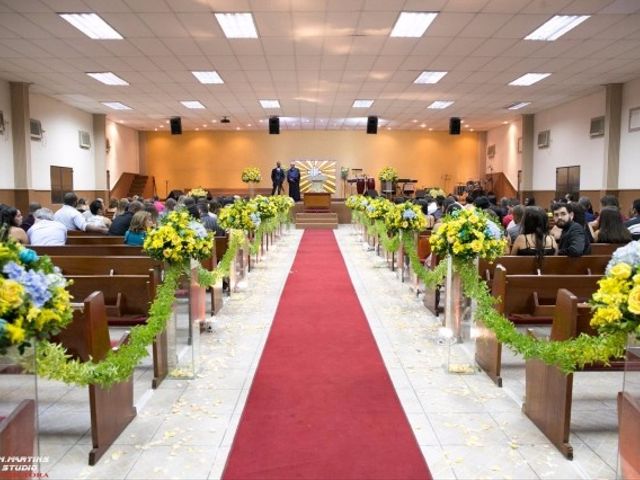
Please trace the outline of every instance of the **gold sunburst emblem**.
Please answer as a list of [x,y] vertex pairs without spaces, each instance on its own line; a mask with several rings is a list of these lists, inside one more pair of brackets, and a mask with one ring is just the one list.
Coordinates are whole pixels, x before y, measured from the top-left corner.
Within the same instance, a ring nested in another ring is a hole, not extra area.
[[325,180],[323,184],[323,191],[331,193],[335,193],[336,189],[336,161],[305,160],[296,160],[295,163],[300,170],[301,174],[300,185],[300,191],[303,193],[311,190],[311,178],[320,174],[324,176]]

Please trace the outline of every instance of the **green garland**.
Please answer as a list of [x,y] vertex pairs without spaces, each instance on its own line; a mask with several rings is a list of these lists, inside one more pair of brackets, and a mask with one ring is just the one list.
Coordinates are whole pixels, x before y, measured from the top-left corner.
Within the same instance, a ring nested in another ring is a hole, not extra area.
[[222,278],[229,276],[232,263],[234,260],[238,251],[246,241],[244,232],[232,229],[229,233],[229,244],[225,253],[215,269],[211,271],[206,270],[201,266],[198,267],[198,282],[200,286],[208,287],[214,285]]
[[147,346],[151,344],[156,336],[163,331],[172,312],[175,297],[175,293],[180,277],[186,270],[185,266],[173,265],[166,270],[163,283],[159,286],[156,296],[149,310],[149,316],[146,325],[135,326],[131,329],[128,342],[119,348],[116,352],[110,351],[105,359],[98,363],[90,362],[83,362],[71,358],[62,345],[41,340],[36,349],[37,369],[37,375],[71,384],[85,386],[91,384],[97,384],[103,387],[109,387],[115,383],[123,381],[130,377],[140,360],[148,355]]
[[390,237],[383,220],[377,220],[374,225],[376,233],[379,239],[380,243],[383,247],[385,251],[393,253],[399,250],[401,239],[398,233]]
[[[555,365],[565,373],[570,373],[588,364],[595,363],[607,364],[611,359],[623,357],[627,338],[626,332],[602,333],[597,336],[581,335],[573,339],[562,341],[551,341],[530,336],[518,331],[515,325],[495,309],[496,300],[491,294],[486,283],[480,276],[472,263],[454,259],[453,267],[460,275],[464,294],[477,302],[476,317],[496,335],[497,340],[525,358],[537,358],[548,364]],[[412,237],[406,237],[403,241],[404,248],[410,259],[412,270],[430,289],[442,284],[446,274],[447,262],[442,262],[432,271],[421,266]]]

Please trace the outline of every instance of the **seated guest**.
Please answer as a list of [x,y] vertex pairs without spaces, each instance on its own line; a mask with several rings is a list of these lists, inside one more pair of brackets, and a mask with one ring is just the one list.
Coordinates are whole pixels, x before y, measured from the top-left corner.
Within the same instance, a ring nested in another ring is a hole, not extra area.
[[112,197],[109,201],[109,207],[104,211],[108,214],[113,218],[115,215],[118,209],[118,199],[114,197]]
[[630,242],[632,239],[631,234],[622,221],[622,219],[619,208],[609,206],[602,208],[598,220],[599,228],[593,234],[594,242],[605,243],[622,244]]
[[426,201],[420,199],[416,201],[416,204],[420,206],[424,216],[425,216],[427,224],[426,228],[429,229],[433,228],[434,224],[435,224],[436,220],[433,214],[433,210],[431,208],[431,204]]
[[594,221],[596,217],[593,211],[591,200],[587,196],[583,196],[579,198],[578,203],[584,208],[585,212],[585,221],[588,223]]
[[130,224],[135,213],[139,211],[143,210],[144,207],[142,203],[135,201],[128,204],[127,211],[113,219],[112,224],[108,231],[109,235],[123,236],[129,228]]
[[585,228],[574,220],[574,204],[555,203],[552,208],[555,224],[561,231],[561,234],[558,243],[558,254],[574,257],[579,257],[590,253],[590,243],[586,234]]
[[59,210],[55,212],[54,217],[55,220],[65,225],[68,230],[74,230],[87,231],[99,233],[107,233],[107,227],[87,223],[84,217],[76,208],[78,199],[75,193],[71,192],[66,192],[63,198],[64,205]]
[[29,203],[29,214],[25,217],[23,217],[23,221],[21,227],[26,233],[31,227],[35,223],[34,212],[41,208],[41,204],[36,202]]
[[531,206],[525,208],[521,228],[522,233],[517,236],[511,248],[510,255],[520,255],[535,256],[540,262],[545,255],[555,255],[557,251],[557,246],[554,238],[548,232],[548,227],[547,216],[543,209],[539,207]]
[[160,215],[163,213],[165,207],[164,206],[162,202],[160,202],[159,197],[156,195],[155,194],[152,198],[154,206],[155,206],[157,214]]
[[120,215],[124,214],[126,212],[130,202],[129,202],[128,198],[121,198],[118,202],[117,209],[113,216],[113,218],[115,218]]
[[41,208],[34,213],[35,223],[27,232],[31,245],[39,246],[58,245],[65,245],[67,237],[67,229],[62,223],[55,221],[53,212],[47,208]]
[[29,243],[28,237],[25,231],[21,227],[23,218],[21,212],[17,208],[8,206],[0,210],[0,229],[3,238],[0,240],[12,239],[21,244],[25,245]]
[[492,238],[497,239],[503,238],[503,232],[499,226],[500,220],[498,216],[491,208],[491,204],[487,196],[479,196],[474,199],[473,205],[477,208],[483,211],[487,214],[487,228],[490,230]]
[[533,197],[526,197],[524,200],[524,206],[535,206],[535,198]]
[[640,199],[635,199],[633,203],[632,212],[632,217],[624,223],[625,227],[628,229],[632,236],[633,240],[640,240]]
[[515,205],[511,210],[512,219],[509,224],[510,226],[506,229],[506,233],[508,238],[511,245],[513,245],[516,239],[521,233],[521,226],[523,217],[525,212],[525,208],[521,205]]
[[124,236],[124,243],[133,246],[142,246],[147,233],[147,230],[153,227],[153,221],[151,213],[144,210],[140,210],[135,213],[132,218],[129,227]]
[[200,221],[204,226],[207,231],[214,232],[214,235],[219,236],[223,236],[227,233],[218,225],[217,218],[211,217],[209,214],[209,208],[208,203],[202,203],[198,202],[197,207]]
[[76,208],[79,212],[84,213],[88,210],[88,206],[85,199],[83,198],[79,198],[77,201]]
[[111,220],[103,215],[103,204],[98,200],[94,200],[89,206],[89,211],[84,214],[87,223],[95,224],[101,226],[108,228],[111,226]]

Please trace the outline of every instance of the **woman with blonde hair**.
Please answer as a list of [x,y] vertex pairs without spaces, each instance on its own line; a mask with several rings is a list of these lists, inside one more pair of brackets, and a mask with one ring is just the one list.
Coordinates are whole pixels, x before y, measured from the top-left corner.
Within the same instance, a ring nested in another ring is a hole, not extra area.
[[151,213],[142,210],[135,213],[132,218],[129,228],[125,233],[124,238],[124,243],[128,245],[137,246],[142,246],[148,229],[153,228],[153,221]]

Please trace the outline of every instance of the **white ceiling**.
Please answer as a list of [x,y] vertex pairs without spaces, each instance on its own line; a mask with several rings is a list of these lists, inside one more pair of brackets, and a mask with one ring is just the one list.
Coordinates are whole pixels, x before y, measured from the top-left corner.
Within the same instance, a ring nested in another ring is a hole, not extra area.
[[[462,116],[470,129],[485,130],[524,113],[532,113],[599,90],[604,83],[621,83],[640,77],[640,0],[0,0],[0,79],[33,83],[32,92],[51,96],[88,112],[99,113],[138,129],[167,128],[166,118],[181,115],[184,128],[265,129],[268,115],[280,115],[282,129],[362,129],[368,115],[379,115],[382,128],[446,130],[449,116]],[[57,16],[56,12],[96,12],[126,38],[122,40],[91,40]],[[592,14],[591,18],[555,42],[526,41],[522,39],[555,14]],[[259,34],[259,39],[226,39],[211,12],[252,11]],[[392,38],[388,36],[401,10],[441,12],[422,38]],[[124,87],[106,86],[88,77],[85,72],[111,71],[131,83]],[[513,87],[506,84],[527,72],[552,72],[550,77],[530,87]],[[417,85],[412,83],[422,70],[445,70],[449,72],[437,85]],[[222,85],[201,85],[190,70],[217,70],[226,83]],[[101,105],[100,101],[120,101],[135,110],[120,113]],[[434,100],[455,100],[451,107],[438,111],[425,108]],[[178,103],[182,100],[200,100],[207,110],[189,110]],[[263,110],[258,99],[279,99],[281,109]],[[531,105],[514,113],[503,108],[516,101],[532,101]],[[369,109],[352,109],[354,99],[375,99]],[[231,125],[218,123],[223,114],[231,117]]]

